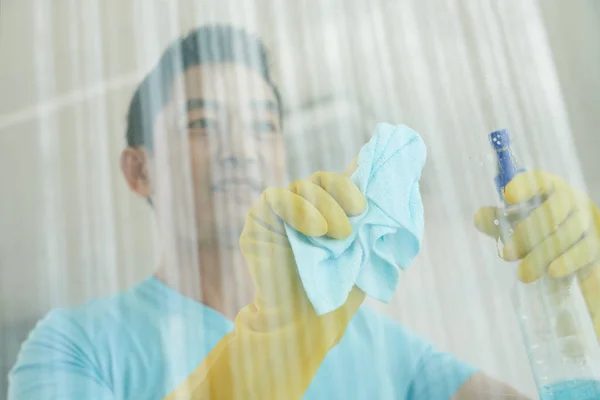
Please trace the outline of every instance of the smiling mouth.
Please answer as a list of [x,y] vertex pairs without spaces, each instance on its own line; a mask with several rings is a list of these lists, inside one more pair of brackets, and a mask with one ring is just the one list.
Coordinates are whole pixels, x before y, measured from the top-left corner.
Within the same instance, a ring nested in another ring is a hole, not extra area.
[[213,192],[224,192],[229,191],[233,189],[240,188],[249,188],[258,193],[262,192],[263,188],[258,182],[246,179],[227,179],[216,182],[212,186]]

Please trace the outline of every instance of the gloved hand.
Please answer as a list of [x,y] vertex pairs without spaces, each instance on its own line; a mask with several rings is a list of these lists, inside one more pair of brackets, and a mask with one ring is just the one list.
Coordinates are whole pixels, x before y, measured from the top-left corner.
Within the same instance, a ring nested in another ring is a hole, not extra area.
[[284,222],[307,236],[326,236],[336,239],[341,239],[349,236],[352,230],[348,216],[358,215],[364,211],[366,204],[364,197],[348,176],[330,172],[317,172],[308,179],[294,182],[286,189],[276,188],[267,188],[249,212],[240,240],[240,246],[253,278],[257,290],[255,304],[260,310],[271,313],[275,310],[279,312],[304,312],[308,301],[301,284],[291,247],[285,231]]
[[[550,277],[559,278],[572,274],[576,274],[599,340],[600,338],[600,214],[598,209],[585,194],[571,187],[560,177],[538,170],[519,173],[505,188],[504,198],[507,203],[512,204],[524,202],[536,196],[547,196],[546,200],[526,218],[517,224],[510,239],[505,243],[501,257],[508,261],[522,260],[518,268],[518,278],[525,283],[533,282],[541,277],[546,271]],[[497,239],[500,234],[499,227],[493,222],[498,220],[498,209],[494,207],[484,207],[475,214],[475,226],[482,232]]]
[[305,235],[316,236],[326,235],[332,238],[346,238],[352,231],[348,216],[361,214],[366,207],[366,200],[349,177],[356,166],[356,159],[344,174],[317,172],[308,179],[294,182],[287,189],[267,188],[247,215],[245,226],[240,238],[240,247],[254,280],[256,291],[255,302],[247,306],[235,317],[235,329],[221,340],[201,364],[167,399],[293,399],[301,399],[329,350],[341,340],[349,322],[364,300],[365,294],[354,286],[345,304],[337,310],[319,317],[310,304],[302,286],[289,241],[284,228],[284,221]]

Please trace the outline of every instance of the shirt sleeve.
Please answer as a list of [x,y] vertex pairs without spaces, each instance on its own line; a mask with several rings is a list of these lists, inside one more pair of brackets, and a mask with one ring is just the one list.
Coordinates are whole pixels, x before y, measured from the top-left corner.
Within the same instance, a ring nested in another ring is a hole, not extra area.
[[61,309],[50,313],[41,321],[37,325],[22,346],[16,363],[9,375],[9,400],[73,400],[86,399],[95,400],[114,399],[112,392],[100,373],[99,369],[94,361],[91,343],[84,330]]
[[451,354],[435,351],[431,345],[424,354],[420,361],[412,382],[410,387],[408,399],[413,400],[419,400],[423,399],[432,400],[447,400],[451,398],[463,384],[470,377],[477,371],[477,369],[459,360]]

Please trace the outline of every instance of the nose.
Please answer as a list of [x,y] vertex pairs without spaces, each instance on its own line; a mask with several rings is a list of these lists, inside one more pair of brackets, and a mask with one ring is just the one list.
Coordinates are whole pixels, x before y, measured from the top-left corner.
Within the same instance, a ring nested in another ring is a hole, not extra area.
[[231,168],[243,170],[251,167],[256,163],[257,157],[254,140],[252,133],[245,130],[245,125],[241,117],[231,117],[225,133],[222,139],[218,156],[219,164],[224,168]]
[[255,162],[251,159],[242,155],[239,156],[234,156],[222,158],[220,161],[220,164],[222,168],[238,169],[242,170],[246,170]]

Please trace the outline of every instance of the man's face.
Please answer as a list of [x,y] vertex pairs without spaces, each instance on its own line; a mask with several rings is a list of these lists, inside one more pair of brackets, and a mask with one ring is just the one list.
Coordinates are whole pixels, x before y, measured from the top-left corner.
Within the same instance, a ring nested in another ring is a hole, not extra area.
[[267,186],[281,185],[284,175],[284,144],[280,129],[277,101],[272,89],[260,75],[243,66],[232,64],[209,64],[190,68],[174,83],[172,101],[156,119],[152,167],[154,199],[160,222],[169,224],[176,235],[208,246],[231,247],[236,246],[249,208]]

